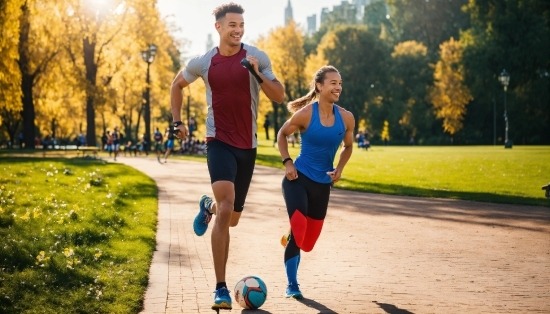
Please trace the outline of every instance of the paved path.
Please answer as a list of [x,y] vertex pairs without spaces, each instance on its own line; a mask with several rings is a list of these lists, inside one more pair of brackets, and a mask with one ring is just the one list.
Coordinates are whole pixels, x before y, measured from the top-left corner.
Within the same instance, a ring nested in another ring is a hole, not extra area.
[[[282,297],[286,282],[283,263],[283,250],[278,241],[288,226],[280,185],[283,171],[257,166],[245,210],[238,227],[230,229],[232,234],[227,276],[230,291],[241,277],[252,274],[260,276],[268,284],[268,299],[259,311],[244,311],[234,302],[234,309],[223,313],[525,313],[550,313],[550,208],[491,204],[462,201],[389,196],[333,190],[324,229],[315,249],[309,253],[303,253],[299,276],[302,291],[306,298],[302,302]],[[197,162],[169,160],[168,164],[160,165],[155,159],[120,157],[119,161],[139,169],[157,181],[159,189],[157,248],[151,265],[149,286],[146,293],[143,313],[216,313],[210,309],[215,282],[210,243],[210,228],[203,237],[194,236],[192,222],[197,210],[197,202],[201,194],[211,192],[206,164]]]

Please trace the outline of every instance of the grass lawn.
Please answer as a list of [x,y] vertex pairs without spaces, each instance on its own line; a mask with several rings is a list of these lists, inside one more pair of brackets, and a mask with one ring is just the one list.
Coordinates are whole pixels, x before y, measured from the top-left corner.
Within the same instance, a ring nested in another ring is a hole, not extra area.
[[[367,151],[355,147],[352,156],[345,169],[341,180],[335,187],[366,192],[427,197],[437,197],[503,203],[550,206],[550,199],[545,198],[542,186],[550,183],[550,146],[515,146],[512,150],[497,146],[375,146]],[[258,164],[282,168],[278,151],[271,141],[262,140],[258,149]],[[290,149],[293,158],[299,154],[299,146]]]
[[[336,184],[337,188],[347,189],[365,192],[426,197],[437,197],[489,202],[545,206],[550,207],[550,199],[545,198],[542,186],[550,183],[550,146],[526,146],[516,145],[511,149],[506,149],[500,146],[374,146],[367,151],[354,147],[354,152],[344,171],[342,179]],[[257,164],[283,169],[277,147],[260,134],[259,140]],[[205,156],[193,156],[171,155],[170,158],[205,161]],[[299,144],[290,148],[291,157],[296,157],[299,152]],[[107,153],[101,153],[102,158],[107,158]],[[149,158],[155,158],[153,154],[149,154]],[[38,157],[42,153],[37,151]]]
[[142,300],[148,281],[148,271],[154,248],[158,202],[156,185],[152,179],[127,166],[94,160],[79,159],[19,158],[1,157],[0,162],[0,235],[2,242],[0,249],[0,313],[137,313],[142,307]]

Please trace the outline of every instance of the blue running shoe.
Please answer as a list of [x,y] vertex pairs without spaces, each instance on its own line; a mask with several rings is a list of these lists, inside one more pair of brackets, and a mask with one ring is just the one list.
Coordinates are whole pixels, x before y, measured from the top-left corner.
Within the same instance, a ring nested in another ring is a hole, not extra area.
[[212,309],[215,310],[223,309],[230,310],[232,309],[232,302],[229,291],[226,287],[223,287],[215,291],[214,304],[212,305]]
[[293,297],[291,298],[299,299],[303,299],[303,296],[299,288],[299,285],[297,284],[289,284],[286,289],[285,297],[288,298]]
[[202,195],[202,196],[199,202],[199,212],[195,218],[193,224],[193,229],[197,236],[202,236],[206,231],[208,227],[208,224],[212,218],[212,214],[209,210],[212,204],[212,199],[206,195]]

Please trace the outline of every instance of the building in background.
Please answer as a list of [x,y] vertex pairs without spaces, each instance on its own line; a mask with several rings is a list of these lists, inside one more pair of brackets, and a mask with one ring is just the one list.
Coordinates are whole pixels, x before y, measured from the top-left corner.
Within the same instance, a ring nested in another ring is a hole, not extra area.
[[293,11],[292,7],[291,2],[292,1],[288,0],[288,3],[286,9],[285,7],[284,21],[284,25],[286,26],[292,21],[294,21],[293,15]]
[[306,33],[307,35],[311,35],[317,31],[317,15],[315,14],[312,15],[307,17],[307,24]]
[[206,47],[206,51],[207,51],[211,50],[214,46],[214,42],[212,36],[212,35],[210,32],[207,36]]
[[[383,8],[385,9],[384,16],[387,14],[387,4],[385,0],[356,0],[348,1],[344,0],[338,5],[333,6],[332,10],[326,7],[321,9],[320,20],[320,26],[335,24],[366,24],[370,21],[366,21],[366,16],[369,9],[373,10],[378,8],[380,2],[384,3]],[[375,6],[372,4],[378,4]],[[310,32],[308,28],[308,33]]]

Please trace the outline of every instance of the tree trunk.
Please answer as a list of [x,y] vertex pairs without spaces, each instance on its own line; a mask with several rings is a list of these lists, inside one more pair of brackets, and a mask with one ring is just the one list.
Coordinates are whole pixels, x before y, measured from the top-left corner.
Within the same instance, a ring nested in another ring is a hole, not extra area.
[[27,148],[35,148],[35,141],[36,136],[35,127],[35,111],[33,97],[33,76],[26,73],[22,73],[22,99],[23,109],[22,113],[23,121],[23,131],[25,146]]
[[34,140],[36,136],[35,127],[35,111],[33,99],[33,87],[35,75],[31,73],[29,61],[29,52],[27,48],[29,41],[30,24],[29,23],[29,11],[26,1],[21,7],[22,13],[20,22],[19,45],[19,67],[22,79],[21,84],[23,110],[22,112],[24,141],[27,148],[34,148],[35,144]]
[[86,89],[86,134],[87,144],[91,146],[97,146],[96,137],[95,114],[95,97],[96,85],[97,65],[95,62],[95,50],[96,42],[87,37],[83,41],[83,47],[87,86]]
[[278,142],[277,141],[277,135],[280,127],[279,126],[279,104],[273,101],[272,100],[273,112],[273,118],[274,124],[273,122],[274,130],[274,143]]

